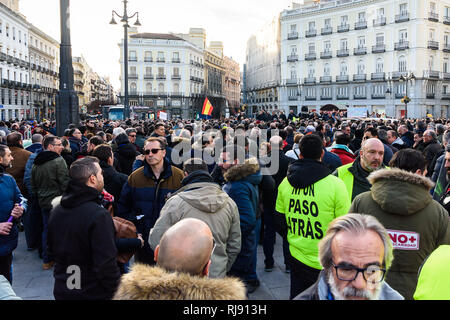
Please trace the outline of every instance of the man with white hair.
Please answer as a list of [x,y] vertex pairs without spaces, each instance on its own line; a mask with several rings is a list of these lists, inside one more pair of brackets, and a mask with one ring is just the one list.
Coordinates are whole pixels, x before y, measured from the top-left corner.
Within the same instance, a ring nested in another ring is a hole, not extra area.
[[353,214],[347,214],[336,219],[330,223],[326,235],[319,243],[319,259],[323,268],[316,283],[294,298],[294,300],[403,300],[404,298],[384,281],[385,275],[393,260],[393,250],[390,238],[386,230],[376,218],[367,215]]

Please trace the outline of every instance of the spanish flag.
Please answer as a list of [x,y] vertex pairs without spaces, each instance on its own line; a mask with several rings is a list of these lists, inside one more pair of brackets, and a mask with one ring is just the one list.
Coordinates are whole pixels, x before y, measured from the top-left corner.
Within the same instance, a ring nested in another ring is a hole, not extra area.
[[213,107],[207,97],[206,96],[204,103],[202,111],[202,115],[204,115],[211,116],[213,109]]

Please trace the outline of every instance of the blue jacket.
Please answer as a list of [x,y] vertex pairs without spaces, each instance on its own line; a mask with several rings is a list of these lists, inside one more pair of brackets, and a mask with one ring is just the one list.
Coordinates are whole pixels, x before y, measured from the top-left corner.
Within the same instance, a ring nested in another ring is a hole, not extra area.
[[[7,222],[14,207],[15,203],[21,203],[23,198],[21,193],[13,177],[8,174],[4,173],[4,168],[0,166],[0,204],[1,202],[0,211],[0,223]],[[5,256],[9,254],[17,247],[18,241],[18,229],[16,224],[13,224],[10,234],[6,236],[0,235],[0,256]]]
[[29,195],[32,195],[31,183],[31,179],[32,167],[33,167],[34,161],[39,153],[43,150],[41,149],[36,152],[30,155],[26,164],[25,169],[23,181],[23,183],[28,192]]
[[158,181],[147,162],[143,160],[143,166],[136,170],[129,176],[128,180],[123,187],[120,198],[118,202],[118,216],[135,223],[138,233],[142,233],[145,245],[143,249],[151,251],[148,242],[149,232],[159,217],[160,212],[165,203],[167,195],[173,192],[180,188],[184,175],[182,171],[170,165],[166,158],[163,163],[165,168]]
[[241,232],[241,250],[232,267],[231,271],[235,270],[242,274],[247,274],[251,273],[252,256],[256,247],[257,234],[256,236],[257,217],[256,219],[259,200],[259,192],[258,187],[262,180],[259,164],[255,158],[256,163],[252,163],[252,159],[248,159],[244,164],[235,166],[227,170],[224,177],[227,182],[222,189],[233,199],[237,206],[239,211]]
[[42,150],[42,144],[38,143],[35,143],[31,145],[24,149],[26,150],[33,153],[37,152],[41,150]]

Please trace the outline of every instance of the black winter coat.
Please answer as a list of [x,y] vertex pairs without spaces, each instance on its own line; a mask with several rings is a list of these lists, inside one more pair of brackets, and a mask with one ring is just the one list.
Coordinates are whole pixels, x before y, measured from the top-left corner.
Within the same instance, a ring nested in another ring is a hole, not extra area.
[[128,142],[124,144],[118,145],[117,150],[114,154],[116,160],[114,165],[117,171],[127,175],[128,177],[132,172],[132,167],[136,157],[139,155],[134,145]]
[[[113,221],[108,211],[101,206],[102,196],[97,190],[75,182],[71,181],[66,191],[62,196],[61,203],[52,210],[48,227],[48,252],[55,262],[54,276],[55,280],[54,287],[54,296],[56,300],[110,300],[113,296],[119,283],[120,273],[116,262],[117,252],[115,241],[115,231]],[[76,275],[77,266],[81,279],[79,288],[68,288],[67,283],[77,284],[75,280],[71,282],[68,278]]]

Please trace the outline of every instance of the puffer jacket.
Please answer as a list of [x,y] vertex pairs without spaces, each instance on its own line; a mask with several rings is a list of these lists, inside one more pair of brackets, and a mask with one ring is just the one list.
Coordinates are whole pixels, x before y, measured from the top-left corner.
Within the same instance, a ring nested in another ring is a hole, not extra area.
[[[7,222],[16,203],[21,203],[22,199],[21,193],[13,177],[8,174],[6,174],[4,168],[0,164],[0,204],[1,202],[0,211],[0,223]],[[18,229],[16,224],[14,224],[8,236],[0,235],[0,256],[4,256],[8,255],[17,247],[18,241]]]
[[214,183],[211,177],[208,173],[201,171],[196,171],[183,180],[183,184],[187,184],[169,198],[161,211],[160,217],[156,222],[154,228],[151,230],[149,239],[150,245],[154,250],[158,244],[164,232],[179,221],[186,218],[196,218],[202,220],[210,227],[216,243],[216,247],[211,258],[211,263],[209,276],[213,278],[222,278],[226,276],[226,272],[229,271],[241,248],[241,235],[238,208],[234,202],[218,185]]
[[389,170],[384,169],[372,173],[368,179],[372,186],[371,191],[360,194],[354,200],[349,212],[369,214],[377,218],[388,231],[393,242],[394,248],[394,258],[393,263],[385,278],[387,282],[407,299],[412,299],[416,287],[419,268],[425,259],[429,255],[441,244],[450,244],[449,216],[445,209],[437,202],[433,200],[429,192],[434,184],[427,178],[396,168]]
[[37,198],[41,209],[50,210],[52,209],[51,201],[56,197],[61,196],[67,187],[69,180],[68,168],[64,159],[56,153],[51,151],[43,151],[37,155],[34,161],[31,173],[31,188],[33,193]]
[[164,170],[159,179],[156,179],[151,168],[146,161],[142,161],[144,165],[132,173],[123,187],[121,195],[118,204],[118,212],[116,215],[132,222],[136,225],[138,233],[143,234],[144,246],[141,250],[151,254],[153,253],[148,243],[149,232],[159,217],[161,211],[166,201],[166,197],[180,188],[184,176],[182,171],[170,165],[168,160],[164,158]]
[[240,217],[241,239],[241,250],[231,269],[240,270],[247,275],[251,271],[252,256],[256,247],[256,239],[257,215],[259,199],[259,192],[258,187],[262,180],[259,164],[257,158],[251,158],[246,160],[244,164],[239,164],[229,169],[225,172],[224,177],[227,182],[222,188],[234,201],[238,208]]
[[122,276],[118,289],[113,299],[116,300],[246,300],[245,286],[241,281],[235,278],[215,279],[211,279],[207,277],[200,277],[194,276],[184,273],[172,273],[158,267],[151,267],[140,264],[134,264],[130,272]]

